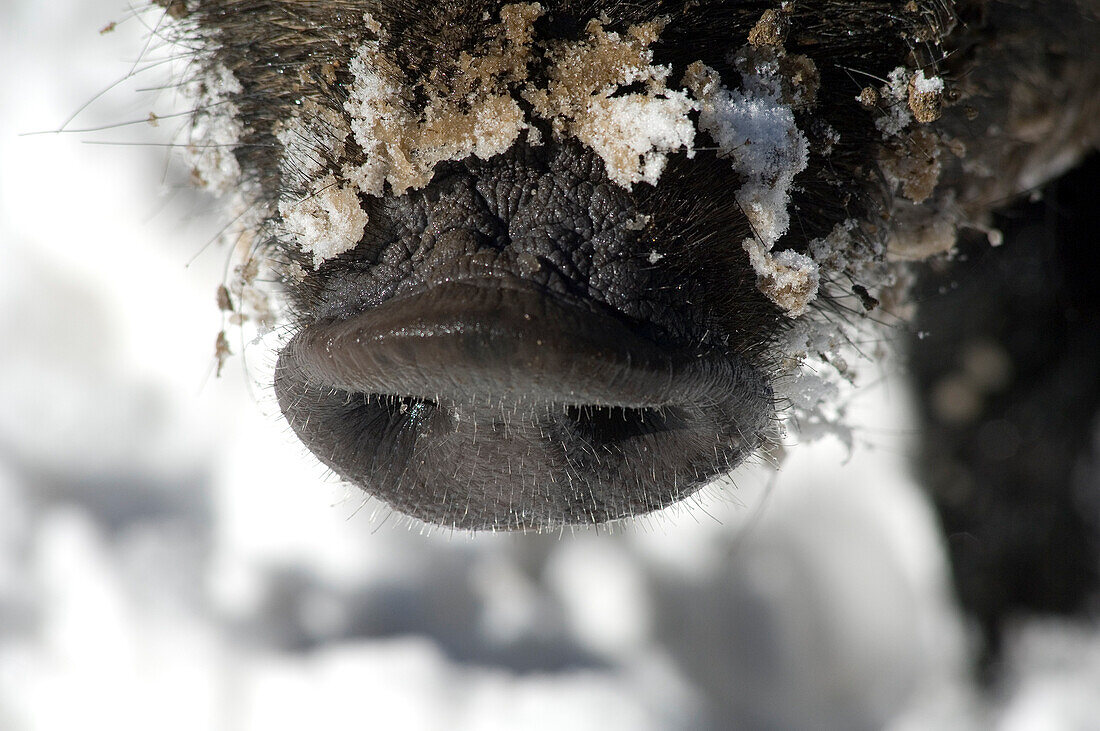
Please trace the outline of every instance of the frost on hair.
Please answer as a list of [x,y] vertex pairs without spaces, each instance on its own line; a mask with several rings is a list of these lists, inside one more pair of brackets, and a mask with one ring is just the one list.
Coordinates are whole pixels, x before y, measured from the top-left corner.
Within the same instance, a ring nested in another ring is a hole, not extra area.
[[232,72],[223,66],[215,65],[210,75],[197,78],[184,88],[184,94],[193,100],[195,111],[186,148],[195,179],[199,185],[219,194],[231,193],[239,183],[241,171],[233,150],[242,140],[242,128],[237,109],[232,99],[243,90]]
[[319,268],[322,262],[356,247],[363,236],[368,217],[361,207],[357,190],[346,186],[340,186],[331,174],[314,183],[306,197],[294,202],[284,199],[279,202],[279,209],[285,230],[296,238],[302,251],[312,255],[314,268]]
[[[717,142],[720,157],[727,158],[744,182],[734,196],[748,220],[754,235],[741,243],[756,273],[760,290],[791,317],[803,315],[817,294],[820,278],[818,265],[810,256],[792,251],[771,252],[778,240],[786,233],[790,223],[790,190],[797,175],[805,170],[809,159],[808,141],[795,122],[792,103],[813,104],[813,66],[807,58],[796,65],[799,76],[785,75],[781,60],[788,60],[774,31],[756,34],[771,41],[760,48],[746,48],[738,58],[742,89],[725,89],[717,72],[698,61],[687,68],[685,83],[700,101],[699,126]],[[774,19],[764,18],[757,29],[770,19],[769,29]]]

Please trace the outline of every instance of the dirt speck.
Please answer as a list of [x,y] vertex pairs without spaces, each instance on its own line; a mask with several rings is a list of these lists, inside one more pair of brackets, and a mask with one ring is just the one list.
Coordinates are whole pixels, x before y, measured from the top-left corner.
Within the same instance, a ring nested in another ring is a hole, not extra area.
[[909,80],[908,89],[908,106],[914,117],[920,123],[929,123],[939,119],[942,113],[942,106],[944,85],[942,80],[937,77],[926,78],[922,71],[918,70]]
[[878,104],[879,98],[878,92],[872,86],[867,86],[862,89],[860,94],[857,96],[857,100],[866,108],[873,108]]
[[751,45],[758,46],[768,45],[773,46],[782,44],[787,30],[787,21],[777,10],[769,9],[764,12],[759,20],[748,34],[748,41]]

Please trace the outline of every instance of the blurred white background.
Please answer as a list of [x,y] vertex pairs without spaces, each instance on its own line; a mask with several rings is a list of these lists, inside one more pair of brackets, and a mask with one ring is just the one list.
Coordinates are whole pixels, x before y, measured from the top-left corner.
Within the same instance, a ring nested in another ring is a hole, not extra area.
[[213,344],[222,322],[213,298],[228,252],[209,243],[220,227],[216,202],[189,191],[166,150],[179,120],[121,126],[99,132],[30,135],[58,128],[87,101],[69,129],[95,128],[178,111],[173,92],[142,91],[166,82],[155,68],[126,81],[160,15],[148,10],[101,35],[99,29],[134,13],[114,0],[8,0],[0,10],[0,355],[0,729],[371,729],[982,728],[1100,728],[1100,640],[1081,629],[1051,624],[1025,627],[1010,645],[1011,683],[1001,698],[979,698],[965,675],[965,633],[950,601],[935,522],[905,469],[909,431],[904,384],[886,376],[860,394],[851,422],[860,425],[853,454],[830,439],[793,449],[781,472],[756,465],[701,499],[632,525],[546,537],[426,533],[363,502],[361,494],[328,478],[277,418],[270,395],[236,358],[214,379]]

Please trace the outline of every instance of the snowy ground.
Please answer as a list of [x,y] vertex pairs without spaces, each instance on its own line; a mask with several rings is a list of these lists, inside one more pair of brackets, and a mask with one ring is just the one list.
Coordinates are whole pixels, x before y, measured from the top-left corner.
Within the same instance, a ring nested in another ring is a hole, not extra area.
[[[127,73],[145,34],[133,20],[102,37],[96,31],[126,13],[111,0],[14,1],[0,6],[0,99],[0,375],[0,729],[278,729],[711,728],[1100,729],[1100,636],[1088,629],[1053,623],[1027,625],[1010,641],[1010,682],[996,699],[979,698],[964,676],[965,634],[948,598],[941,546],[928,508],[906,474],[907,408],[903,384],[888,378],[862,396],[859,443],[852,457],[830,440],[793,449],[780,474],[762,466],[737,474],[736,484],[712,488],[706,500],[630,526],[552,536],[427,534],[366,505],[358,492],[327,479],[274,413],[272,396],[246,376],[238,358],[213,379],[213,342],[221,324],[213,300],[226,252],[201,246],[218,232],[209,203],[176,184],[161,147],[86,144],[91,140],[164,142],[166,133],[143,124],[97,134],[16,136],[58,127],[82,102]],[[89,127],[147,117],[153,97],[135,92],[137,84],[108,92],[71,125]]]

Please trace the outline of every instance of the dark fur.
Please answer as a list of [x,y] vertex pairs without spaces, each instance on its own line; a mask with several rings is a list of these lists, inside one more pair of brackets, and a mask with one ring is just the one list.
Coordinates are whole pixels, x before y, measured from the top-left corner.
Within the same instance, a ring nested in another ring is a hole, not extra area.
[[[983,635],[983,669],[993,672],[1007,628],[1029,613],[1095,613],[1100,574],[1100,300],[1096,287],[1100,258],[1100,212],[1097,207],[1100,160],[1095,154],[1087,165],[1047,188],[1041,202],[1021,202],[996,217],[1006,236],[1003,250],[990,250],[984,241],[965,240],[959,261],[928,267],[914,295],[923,302],[914,326],[931,337],[909,343],[912,372],[918,394],[923,432],[917,469],[941,517],[954,570],[955,587],[961,603],[977,619]],[[965,370],[966,355],[976,347],[997,347],[1009,367],[1004,380],[991,383],[978,395],[979,407],[962,419],[948,417],[936,400],[944,385]]]

